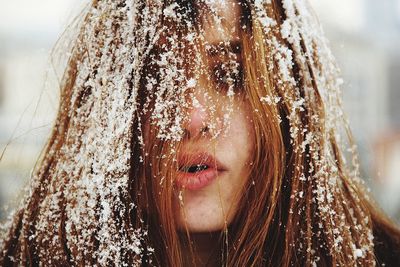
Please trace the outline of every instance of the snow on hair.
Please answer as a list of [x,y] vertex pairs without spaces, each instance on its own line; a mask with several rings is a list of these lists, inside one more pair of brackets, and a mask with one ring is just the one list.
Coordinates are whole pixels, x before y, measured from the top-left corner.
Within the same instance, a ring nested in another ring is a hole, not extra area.
[[[202,44],[202,33],[194,23],[190,22],[191,10],[182,8],[181,1],[98,0],[93,2],[86,14],[63,80],[64,88],[61,97],[60,110],[52,135],[40,165],[33,175],[30,191],[22,210],[22,222],[35,218],[35,225],[22,223],[21,252],[28,249],[28,240],[34,239],[38,247],[47,247],[36,251],[40,264],[47,265],[65,261],[73,264],[87,262],[106,267],[111,263],[117,266],[139,265],[144,257],[149,257],[155,250],[141,245],[151,229],[131,224],[130,218],[137,208],[131,195],[132,162],[143,162],[143,155],[134,155],[141,160],[133,159],[132,140],[136,140],[143,148],[147,145],[142,133],[143,125],[150,124],[157,129],[157,138],[166,141],[179,141],[185,133],[182,124],[185,120],[185,111],[195,99],[188,97],[202,71],[189,74],[182,43],[199,49]],[[293,193],[290,197],[290,207],[302,207],[300,211],[289,209],[288,213],[305,212],[300,200],[307,194],[313,196],[312,202],[320,219],[314,221],[317,229],[308,228],[317,236],[328,236],[325,246],[331,256],[350,246],[354,251],[347,263],[365,258],[364,264],[371,261],[373,238],[368,214],[361,208],[349,211],[338,202],[350,201],[361,202],[352,181],[345,181],[351,197],[343,196],[344,167],[338,163],[344,161],[336,146],[340,136],[337,129],[342,129],[345,120],[340,103],[340,86],[342,82],[320,26],[305,0],[282,0],[284,17],[277,17],[271,0],[249,2],[253,30],[262,29],[262,42],[269,54],[264,58],[270,77],[260,77],[256,80],[270,85],[258,100],[267,109],[284,110],[287,117],[268,118],[278,123],[287,122],[291,147],[300,165],[293,166]],[[302,232],[306,247],[296,245],[296,249],[308,251],[308,263],[318,264],[319,256],[313,256],[312,248],[314,237]],[[233,82],[228,78],[227,97],[234,98]],[[145,69],[154,65],[158,74],[144,77]],[[232,106],[227,106],[224,123],[228,124]],[[357,242],[353,241],[351,231],[359,231]],[[355,164],[354,183],[359,183],[357,167]],[[66,258],[65,247],[68,247],[70,258]],[[208,7],[208,0],[198,2]],[[199,60],[194,53],[193,65]],[[303,191],[307,184],[312,191]],[[210,7],[208,11],[212,14],[217,13]],[[162,51],[149,58],[154,51]],[[234,63],[235,55],[228,55]],[[215,15],[215,21],[223,22]],[[347,212],[346,218],[338,218]],[[214,136],[222,134],[216,130]]]

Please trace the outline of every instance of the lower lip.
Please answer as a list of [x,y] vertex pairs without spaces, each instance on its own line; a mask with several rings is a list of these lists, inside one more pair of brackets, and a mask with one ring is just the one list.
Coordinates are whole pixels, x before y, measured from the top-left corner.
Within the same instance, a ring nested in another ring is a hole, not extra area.
[[220,171],[216,169],[212,168],[208,168],[208,169],[198,172],[195,173],[179,172],[178,177],[176,181],[176,183],[179,187],[190,190],[199,190],[209,185],[220,175]]

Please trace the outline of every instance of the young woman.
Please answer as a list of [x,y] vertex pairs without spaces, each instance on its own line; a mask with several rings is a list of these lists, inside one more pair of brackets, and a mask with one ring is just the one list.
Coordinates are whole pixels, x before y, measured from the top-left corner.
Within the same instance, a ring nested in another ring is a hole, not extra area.
[[[302,0],[255,0],[179,1],[93,0],[85,14],[72,48],[61,86],[60,108],[52,134],[32,178],[29,193],[20,209],[16,212],[1,245],[0,266],[133,266],[376,266],[395,266],[400,263],[400,232],[375,206],[364,190],[359,176],[356,157],[340,104],[340,82],[335,64],[316,20],[306,2]],[[345,164],[350,155],[343,154],[350,148],[353,165]]]

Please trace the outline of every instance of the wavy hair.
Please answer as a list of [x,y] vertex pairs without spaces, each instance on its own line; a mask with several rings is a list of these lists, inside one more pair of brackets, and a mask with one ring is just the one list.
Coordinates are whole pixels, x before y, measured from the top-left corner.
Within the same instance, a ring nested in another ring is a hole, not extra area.
[[[50,137],[31,179],[30,192],[17,212],[0,246],[0,265],[5,266],[87,266],[121,266],[142,265],[179,266],[188,264],[186,257],[194,257],[194,253],[183,255],[182,249],[190,240],[190,235],[180,236],[173,212],[173,176],[176,169],[175,153],[180,149],[186,110],[190,104],[190,86],[186,78],[194,68],[178,59],[188,55],[188,46],[202,47],[201,43],[186,43],[188,34],[202,32],[201,13],[212,12],[207,1],[179,1],[93,0],[80,24],[60,86],[61,92],[59,111]],[[221,230],[221,250],[218,256],[223,266],[372,266],[399,262],[400,232],[378,209],[365,191],[359,176],[356,153],[341,105],[340,91],[341,79],[321,29],[305,0],[240,1],[241,55],[243,62],[241,76],[243,93],[229,95],[232,99],[241,97],[252,112],[255,145],[249,177],[241,194],[237,211],[231,223]],[[349,146],[353,152],[346,156],[342,151]],[[348,158],[353,159],[353,165],[345,164]],[[180,40],[175,45],[170,39]]]

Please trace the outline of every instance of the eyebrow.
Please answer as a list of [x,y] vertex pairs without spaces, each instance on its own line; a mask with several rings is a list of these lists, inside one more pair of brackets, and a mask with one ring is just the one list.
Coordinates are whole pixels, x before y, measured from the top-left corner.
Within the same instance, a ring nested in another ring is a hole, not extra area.
[[236,54],[240,54],[241,52],[241,43],[238,39],[238,41],[234,41],[230,40],[232,41],[222,41],[210,44],[205,44],[205,49],[208,55],[212,57],[219,55],[220,55],[221,52],[226,51]]

